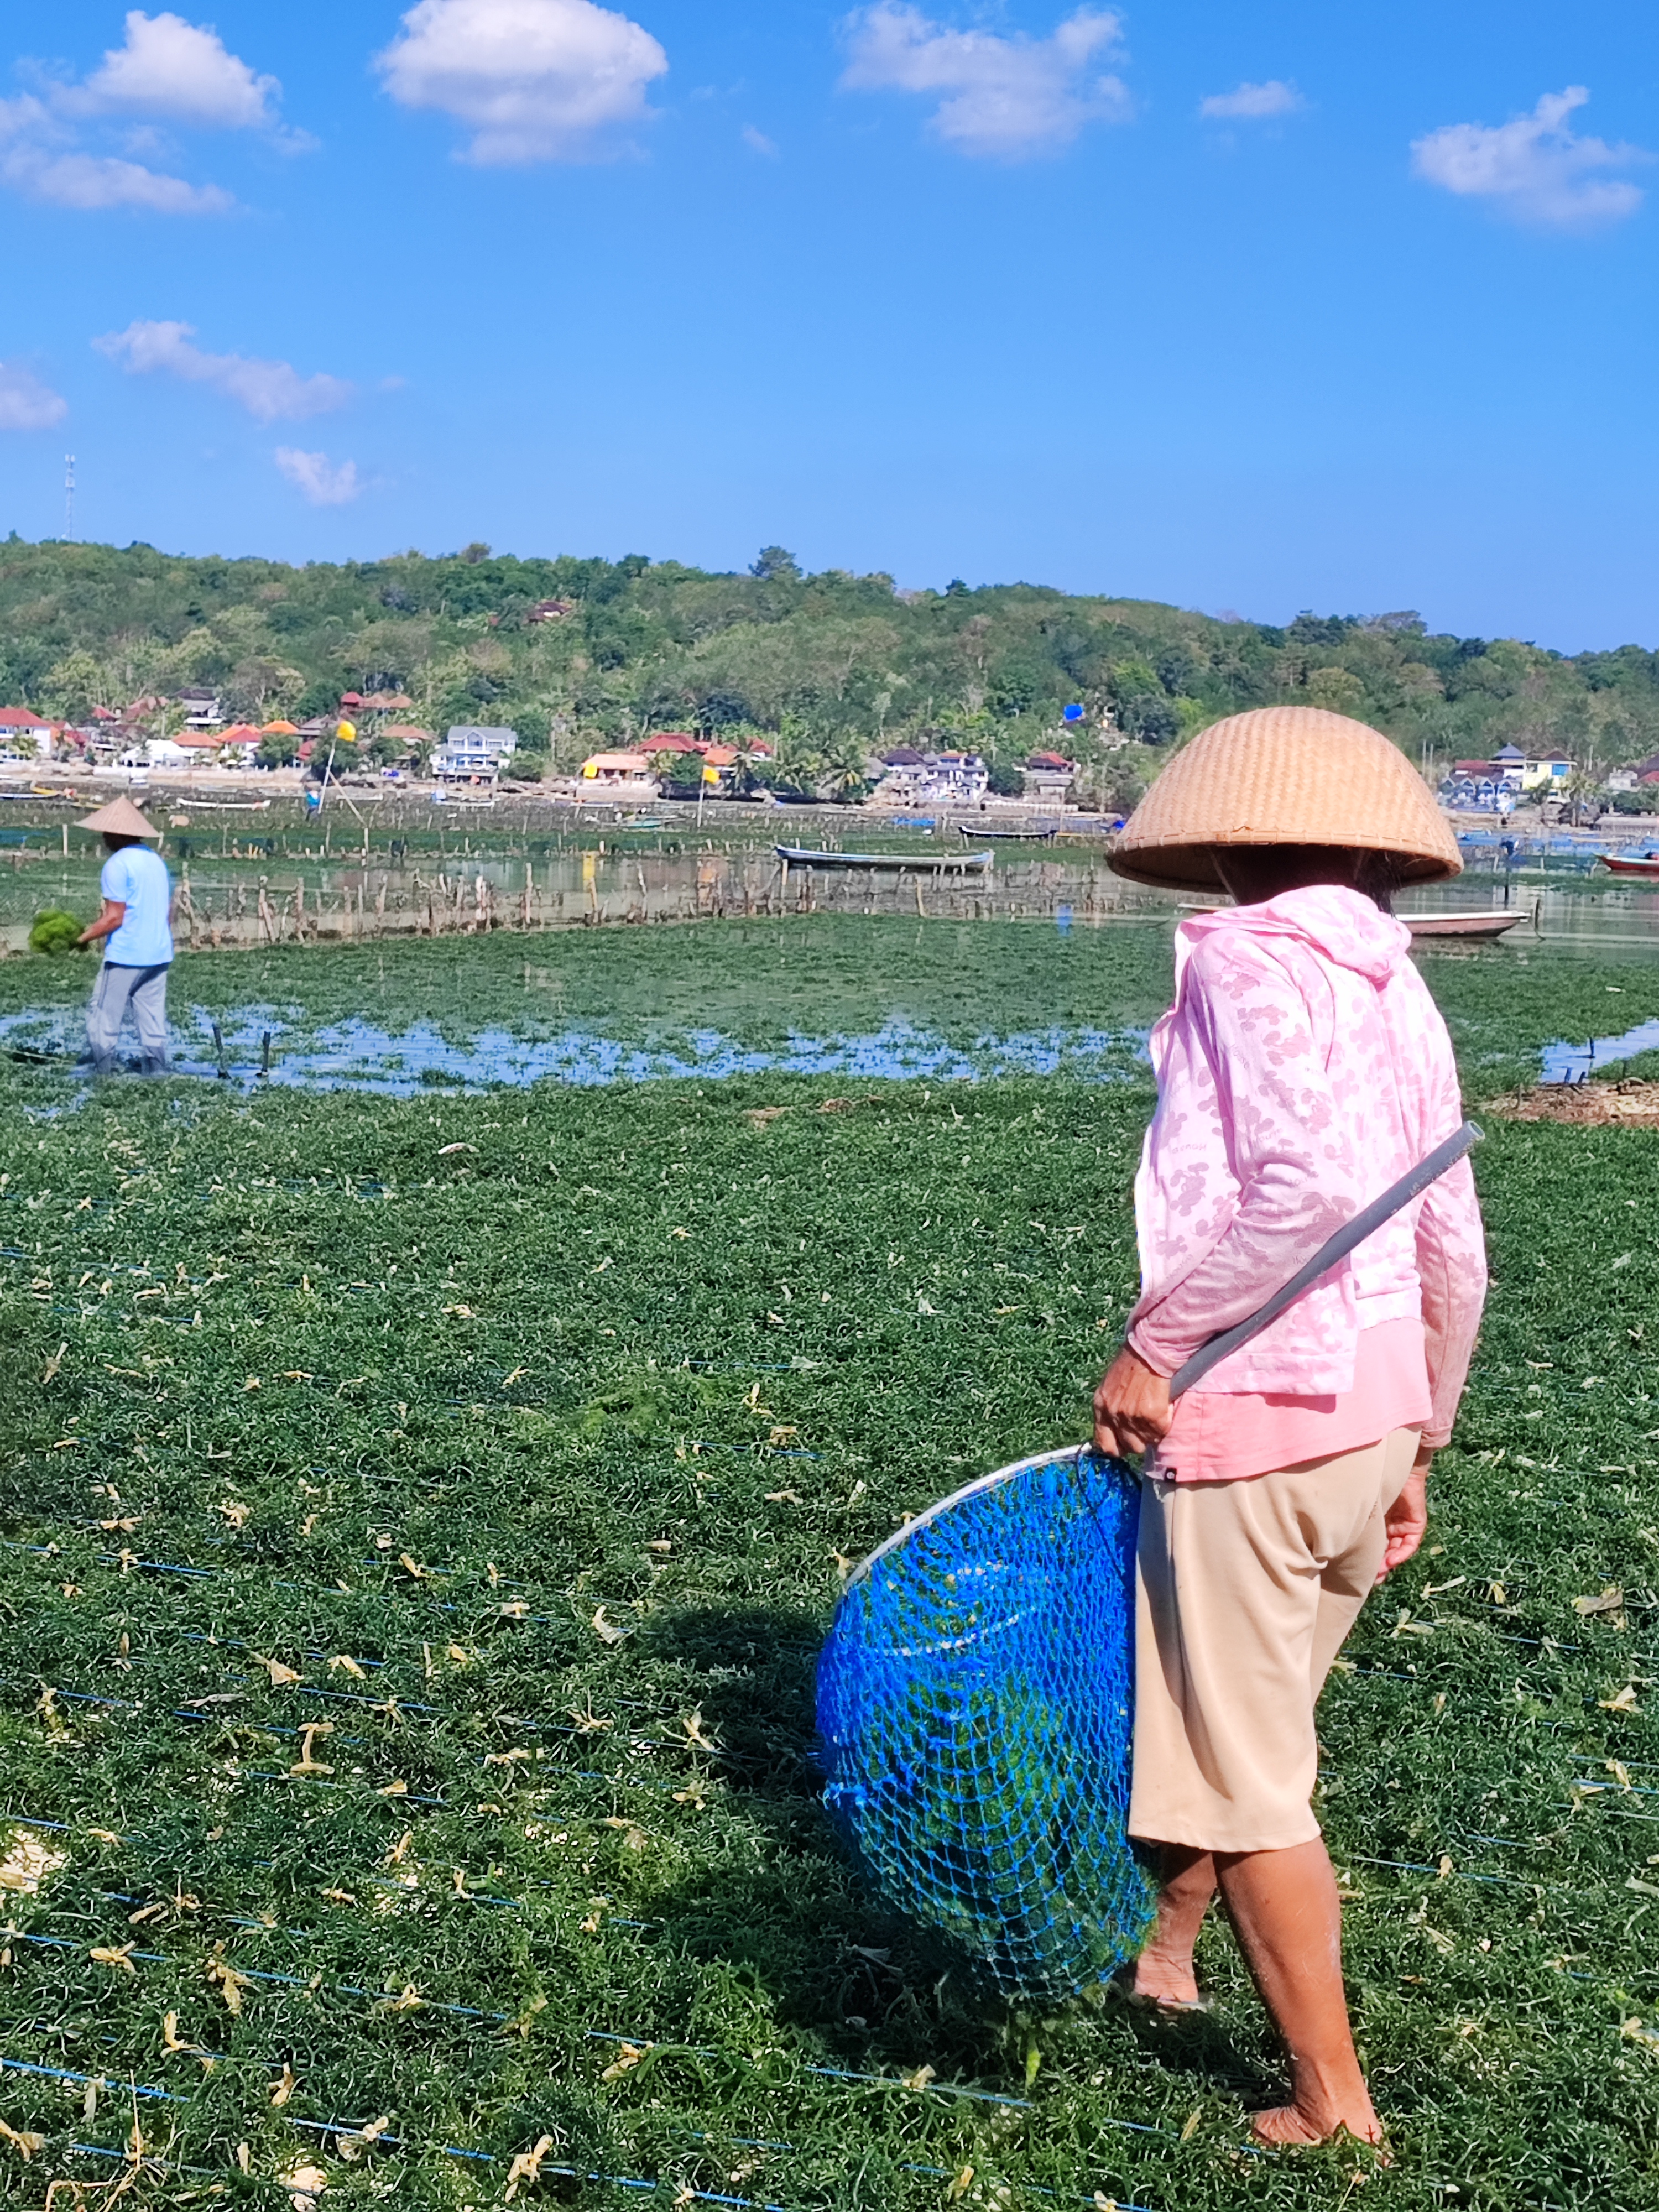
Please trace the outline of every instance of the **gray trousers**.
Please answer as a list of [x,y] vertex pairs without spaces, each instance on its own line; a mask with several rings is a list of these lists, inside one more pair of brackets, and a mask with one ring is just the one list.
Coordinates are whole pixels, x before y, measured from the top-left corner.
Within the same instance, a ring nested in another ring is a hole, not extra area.
[[165,1073],[168,1066],[168,1043],[166,1015],[167,964],[143,967],[106,963],[101,967],[88,1012],[88,1036],[94,1072],[100,1075],[111,1073],[125,1017],[130,1009],[136,1025],[144,1073]]

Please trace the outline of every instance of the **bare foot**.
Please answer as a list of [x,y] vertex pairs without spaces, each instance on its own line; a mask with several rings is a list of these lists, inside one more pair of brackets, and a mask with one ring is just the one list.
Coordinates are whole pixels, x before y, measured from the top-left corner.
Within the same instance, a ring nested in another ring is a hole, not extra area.
[[[1253,2138],[1262,2145],[1275,2148],[1315,2146],[1346,2136],[1359,2142],[1380,2148],[1385,2139],[1382,2125],[1367,2100],[1364,2109],[1350,2116],[1334,2114],[1311,2118],[1296,2103],[1263,2111],[1255,2116],[1252,2130]],[[1389,2163],[1384,2153],[1382,2162]]]
[[1132,1994],[1148,2002],[1173,2009],[1196,2009],[1201,2003],[1192,1954],[1162,1951],[1154,1944],[1141,1953],[1135,1963]]

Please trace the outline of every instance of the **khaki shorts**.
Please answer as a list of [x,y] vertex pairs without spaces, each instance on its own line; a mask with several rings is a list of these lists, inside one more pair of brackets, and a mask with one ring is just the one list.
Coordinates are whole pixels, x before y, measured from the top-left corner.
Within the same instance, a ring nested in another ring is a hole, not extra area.
[[1318,1769],[1314,1710],[1329,1668],[1371,1588],[1386,1546],[1384,1516],[1410,1476],[1419,1432],[1401,1429],[1374,1445],[1299,1467],[1228,1483],[1143,1482],[1138,1547],[1137,1694],[1130,1832],[1139,1838],[1227,1851],[1282,1849],[1311,1841],[1321,1832],[1310,1802]]

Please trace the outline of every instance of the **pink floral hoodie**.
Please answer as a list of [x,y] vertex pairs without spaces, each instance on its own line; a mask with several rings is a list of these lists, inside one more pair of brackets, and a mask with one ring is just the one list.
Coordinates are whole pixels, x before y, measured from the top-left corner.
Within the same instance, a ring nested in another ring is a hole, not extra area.
[[[1176,1003],[1154,1028],[1150,1047],[1159,1095],[1134,1188],[1143,1289],[1127,1332],[1133,1347],[1158,1370],[1170,1375],[1209,1337],[1247,1316],[1338,1228],[1459,1125],[1462,1110],[1451,1047],[1442,1018],[1409,957],[1410,933],[1356,890],[1323,884],[1291,892],[1263,904],[1201,915],[1177,928]],[[1299,1298],[1262,1334],[1210,1371],[1202,1391],[1321,1396],[1352,1389],[1358,1331],[1378,1322],[1422,1316],[1433,1412],[1424,1443],[1447,1442],[1471,1357],[1487,1282],[1483,1237],[1471,1169],[1465,1159]]]

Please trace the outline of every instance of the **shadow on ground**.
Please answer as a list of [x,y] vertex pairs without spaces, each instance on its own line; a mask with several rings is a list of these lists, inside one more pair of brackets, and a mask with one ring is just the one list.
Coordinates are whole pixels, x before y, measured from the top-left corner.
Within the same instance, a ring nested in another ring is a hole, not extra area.
[[720,1960],[764,1990],[780,2021],[818,2038],[825,2063],[873,2072],[932,2065],[940,2076],[1018,2093],[1033,2039],[1056,2057],[1109,2040],[1124,2057],[1191,2076],[1254,2103],[1281,2093],[1255,2060],[1237,2046],[1224,2020],[1201,2014],[1169,2021],[1103,1990],[1040,2021],[980,1996],[866,1889],[822,1802],[814,1713],[814,1675],[824,1628],[818,1614],[789,1607],[705,1607],[656,1618],[641,1637],[654,1658],[672,1663],[702,1709],[703,1731],[720,1747],[714,1771],[752,1829],[758,1849],[752,1856],[708,1868],[654,1903],[665,1944],[700,1960]]

